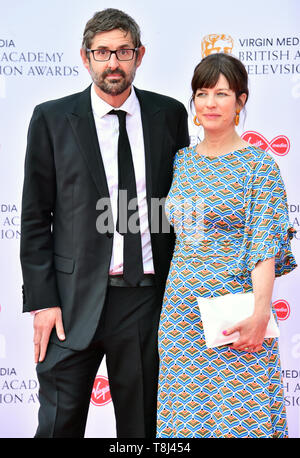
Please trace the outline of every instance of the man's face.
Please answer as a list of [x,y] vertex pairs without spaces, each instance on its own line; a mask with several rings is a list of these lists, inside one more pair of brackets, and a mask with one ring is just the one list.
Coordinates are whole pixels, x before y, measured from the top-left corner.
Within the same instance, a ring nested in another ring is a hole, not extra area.
[[[134,79],[136,70],[141,63],[145,50],[143,46],[139,48],[138,57],[135,52],[133,59],[129,61],[119,61],[113,53],[108,61],[100,62],[94,60],[92,53],[85,54],[81,49],[81,54],[84,65],[88,70],[91,75],[93,81],[98,88],[106,94],[113,96],[119,95],[125,92],[131,85]],[[133,49],[135,47],[132,40],[131,34],[119,29],[115,29],[107,32],[102,32],[95,35],[90,46],[92,50],[97,49],[117,50],[127,48]]]

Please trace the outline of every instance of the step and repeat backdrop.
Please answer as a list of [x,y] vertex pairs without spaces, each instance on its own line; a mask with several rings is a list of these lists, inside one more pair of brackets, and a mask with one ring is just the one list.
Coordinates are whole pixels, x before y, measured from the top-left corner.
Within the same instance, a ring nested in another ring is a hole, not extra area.
[[[33,359],[33,340],[32,315],[22,314],[21,271],[19,262],[20,208],[27,129],[35,105],[44,101],[64,96],[82,90],[90,84],[90,78],[80,59],[81,37],[86,23],[96,11],[111,7],[122,9],[135,18],[142,30],[142,40],[146,47],[146,54],[136,76],[135,85],[140,88],[151,90],[175,97],[184,103],[189,111],[191,145],[201,141],[203,131],[192,124],[193,115],[189,108],[191,93],[190,83],[195,65],[207,54],[221,51],[231,53],[242,60],[246,67],[250,78],[250,98],[238,129],[243,138],[267,151],[278,163],[286,185],[291,225],[298,231],[292,246],[298,263],[300,259],[300,131],[299,127],[300,77],[300,2],[296,0],[253,0],[247,4],[232,0],[207,2],[172,0],[136,0],[104,1],[54,0],[47,2],[32,0],[8,2],[1,0],[0,31],[0,280],[0,438],[25,438],[34,436],[37,424],[38,402],[38,386]],[[299,297],[300,269],[296,269],[289,275],[276,280],[273,298],[279,320],[282,367],[290,437],[300,438],[300,316]],[[86,437],[115,437],[115,421],[104,360],[96,378],[91,398]]]

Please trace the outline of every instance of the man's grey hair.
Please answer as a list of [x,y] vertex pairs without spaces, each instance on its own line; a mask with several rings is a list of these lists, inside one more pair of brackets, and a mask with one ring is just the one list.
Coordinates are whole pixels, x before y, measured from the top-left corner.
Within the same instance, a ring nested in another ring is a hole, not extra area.
[[92,40],[97,33],[110,31],[116,29],[120,29],[127,33],[130,33],[133,41],[134,47],[138,47],[142,46],[141,41],[141,36],[140,29],[138,25],[133,18],[128,15],[122,11],[117,9],[108,8],[99,12],[95,13],[93,17],[87,22],[83,35],[82,48],[86,50],[86,49],[90,49]]

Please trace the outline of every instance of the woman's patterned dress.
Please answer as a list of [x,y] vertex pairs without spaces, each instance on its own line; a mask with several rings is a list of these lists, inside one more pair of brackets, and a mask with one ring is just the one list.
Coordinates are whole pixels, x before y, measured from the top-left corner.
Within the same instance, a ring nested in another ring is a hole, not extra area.
[[265,339],[262,350],[254,353],[233,350],[226,346],[210,349],[206,347],[200,312],[196,301],[197,296],[211,297],[233,293],[252,291],[251,271],[259,260],[264,260],[275,256],[275,276],[287,274],[297,266],[291,251],[290,242],[294,231],[289,225],[285,188],[277,165],[269,154],[256,147],[249,147],[213,158],[197,154],[195,148],[187,147],[177,152],[174,164],[174,178],[166,203],[166,213],[176,232],[176,245],[166,286],[159,330],[160,372],[159,376],[157,437],[287,437],[287,428],[278,344],[278,339]]

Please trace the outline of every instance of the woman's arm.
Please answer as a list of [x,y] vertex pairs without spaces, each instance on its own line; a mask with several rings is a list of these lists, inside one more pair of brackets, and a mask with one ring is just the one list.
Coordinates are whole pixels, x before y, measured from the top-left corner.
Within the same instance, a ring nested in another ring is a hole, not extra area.
[[225,331],[227,336],[237,331],[240,333],[239,339],[230,346],[236,350],[257,351],[260,349],[263,342],[265,333],[270,316],[273,286],[275,277],[275,257],[258,262],[251,273],[255,303],[255,308],[252,316],[238,323],[233,327]]

